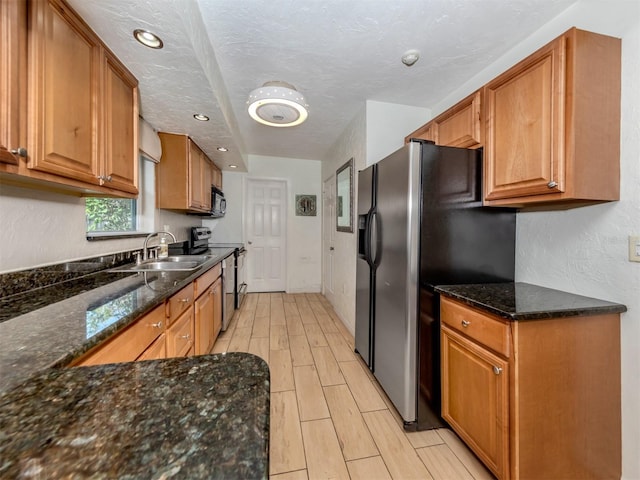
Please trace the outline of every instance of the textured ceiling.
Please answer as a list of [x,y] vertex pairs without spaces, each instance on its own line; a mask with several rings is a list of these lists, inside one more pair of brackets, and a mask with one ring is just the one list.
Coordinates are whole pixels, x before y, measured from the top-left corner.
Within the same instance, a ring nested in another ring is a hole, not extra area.
[[[367,99],[429,108],[503,53],[571,5],[574,0],[67,0],[140,81],[141,115],[158,130],[190,134],[209,156],[224,170],[233,162],[245,171],[247,154],[321,160],[349,123],[362,109]],[[304,94],[310,106],[310,117],[303,125],[290,128],[274,128],[255,123],[246,112],[246,100],[250,91],[269,80],[281,80],[292,84]],[[148,29],[162,37],[165,47],[161,50],[150,50],[134,41],[132,31],[137,28]],[[419,49],[422,58],[412,67],[403,66],[400,59],[407,49]],[[191,116],[202,112],[212,119],[208,122],[198,122]],[[231,150],[223,155],[215,149],[224,145]]]

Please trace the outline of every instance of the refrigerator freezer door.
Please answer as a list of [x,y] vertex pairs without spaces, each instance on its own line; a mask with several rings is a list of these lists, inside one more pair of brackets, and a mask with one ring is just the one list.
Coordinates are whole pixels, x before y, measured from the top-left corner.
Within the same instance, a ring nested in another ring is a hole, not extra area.
[[406,423],[416,422],[417,383],[416,362],[418,250],[420,169],[420,144],[410,143],[378,163],[377,213],[380,227],[377,232],[380,238],[379,266],[376,273],[374,341],[373,355],[375,362],[374,374]]
[[358,180],[357,215],[358,252],[356,270],[356,314],[355,337],[355,348],[369,367],[373,371],[373,361],[371,350],[373,344],[372,335],[373,312],[372,305],[374,294],[372,287],[375,282],[375,271],[371,267],[371,260],[368,256],[370,236],[370,214],[373,207],[375,180],[375,165],[359,172]]

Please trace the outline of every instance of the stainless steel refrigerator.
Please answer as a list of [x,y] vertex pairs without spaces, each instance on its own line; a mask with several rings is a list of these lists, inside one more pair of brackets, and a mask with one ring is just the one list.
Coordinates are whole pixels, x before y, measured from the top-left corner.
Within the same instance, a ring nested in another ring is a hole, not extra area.
[[356,320],[355,347],[401,415],[407,429],[427,429],[441,426],[439,312],[439,295],[433,290],[436,285],[471,283],[486,283],[514,281],[516,211],[508,209],[482,207],[481,194],[482,164],[481,151],[438,146],[422,141],[412,141],[401,149],[359,173],[357,206],[358,248],[356,287]]

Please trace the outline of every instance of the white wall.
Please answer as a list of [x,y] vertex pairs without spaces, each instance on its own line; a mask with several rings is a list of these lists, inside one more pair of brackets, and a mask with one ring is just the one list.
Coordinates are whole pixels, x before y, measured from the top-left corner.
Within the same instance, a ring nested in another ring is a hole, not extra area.
[[[322,275],[321,264],[321,223],[322,219],[321,184],[321,161],[270,157],[264,156],[248,155],[248,172],[245,178],[260,179],[279,179],[287,181],[287,292],[320,292]],[[295,216],[295,198],[296,194],[307,194],[316,195],[317,201],[317,216]]]
[[[1,185],[0,193],[0,273],[31,268],[45,265],[141,248],[145,238],[138,238],[90,241],[86,241],[85,198],[7,185]],[[156,231],[168,224],[179,241],[187,239],[190,225],[200,225],[200,218],[184,215],[162,210],[155,210]]]
[[429,121],[432,117],[431,110],[425,108],[367,100],[366,105],[366,166],[370,165],[379,161],[403,146],[404,142],[404,137]]
[[[354,233],[336,231],[334,239],[333,265],[332,269],[334,279],[340,282],[332,296],[327,295],[328,300],[332,303],[333,308],[353,335],[355,331],[355,287],[357,243],[357,233],[355,229],[357,206],[355,202],[357,198],[357,172],[366,167],[366,109],[363,105],[361,112],[354,118],[338,140],[329,150],[322,164],[322,179],[325,181],[335,175],[337,169],[350,159],[354,158]],[[335,223],[330,227],[334,228]]]
[[227,207],[225,216],[219,219],[203,219],[202,225],[212,228],[212,242],[221,243],[244,243],[244,232],[243,228],[244,210],[243,204],[244,200],[243,182],[247,174],[240,172],[235,172],[223,171],[223,191],[227,203]]

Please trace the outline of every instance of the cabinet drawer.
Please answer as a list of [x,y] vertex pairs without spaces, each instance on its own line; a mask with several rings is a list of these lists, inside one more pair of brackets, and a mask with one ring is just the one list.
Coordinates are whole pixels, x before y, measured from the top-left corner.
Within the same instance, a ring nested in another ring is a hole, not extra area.
[[200,296],[212,285],[215,280],[221,276],[221,264],[218,264],[199,277],[194,281],[195,287],[195,294],[196,298]]
[[168,328],[166,333],[167,337],[167,358],[188,356],[187,355],[194,345],[194,318],[193,307],[185,312]]
[[135,322],[129,327],[100,346],[76,363],[83,366],[134,361],[149,347],[164,330],[165,311],[164,304],[162,304]]
[[494,351],[503,355],[508,358],[511,353],[511,331],[509,323],[488,315],[477,310],[442,296],[441,305],[441,322],[453,329],[472,339]]
[[194,298],[194,287],[193,283],[191,283],[185,287],[169,299],[167,303],[167,309],[168,326],[179,317],[182,312],[183,312],[193,304]]

